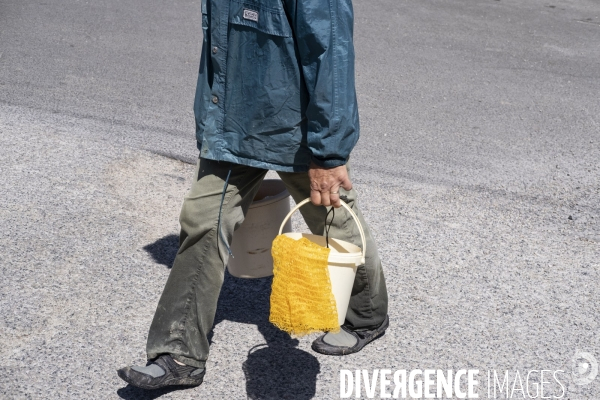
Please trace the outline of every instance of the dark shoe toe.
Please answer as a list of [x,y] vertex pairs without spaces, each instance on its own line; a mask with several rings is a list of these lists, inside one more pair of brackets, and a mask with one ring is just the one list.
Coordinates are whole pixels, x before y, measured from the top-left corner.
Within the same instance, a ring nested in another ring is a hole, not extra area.
[[349,353],[349,352],[352,347],[338,346],[333,345],[329,344],[324,341],[325,334],[314,340],[311,347],[315,352],[326,355],[336,355],[341,356]]
[[322,335],[313,342],[311,347],[315,352],[326,355],[335,355],[339,356],[351,354],[358,352],[368,344],[380,337],[384,334],[389,325],[389,319],[387,315],[381,325],[376,328],[364,331],[352,331],[343,325],[341,328],[354,336],[357,340],[356,344],[350,347],[342,346],[337,346],[326,343],[324,340],[325,335]]
[[170,355],[166,354],[161,356],[152,362],[163,369],[165,372],[163,375],[156,377],[140,372],[130,367],[127,367],[117,370],[118,376],[126,382],[139,388],[146,389],[156,389],[168,386],[197,386],[202,383],[205,373],[205,369],[200,370],[197,368],[185,365],[179,365],[174,361]]
[[152,383],[153,378],[149,375],[141,373],[135,370],[130,367],[125,367],[117,371],[119,377],[128,383],[134,386],[145,389],[153,389],[154,387]]

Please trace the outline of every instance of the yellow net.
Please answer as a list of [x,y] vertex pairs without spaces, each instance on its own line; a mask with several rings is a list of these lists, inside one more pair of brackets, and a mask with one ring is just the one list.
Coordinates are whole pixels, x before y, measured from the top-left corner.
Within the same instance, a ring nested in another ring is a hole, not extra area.
[[274,276],[270,301],[270,322],[282,330],[294,336],[300,336],[320,331],[339,331],[338,317],[336,303],[331,287],[328,266],[329,249],[318,245],[305,238],[296,240],[284,235],[280,235],[275,238],[272,247],[272,254],[274,262]]

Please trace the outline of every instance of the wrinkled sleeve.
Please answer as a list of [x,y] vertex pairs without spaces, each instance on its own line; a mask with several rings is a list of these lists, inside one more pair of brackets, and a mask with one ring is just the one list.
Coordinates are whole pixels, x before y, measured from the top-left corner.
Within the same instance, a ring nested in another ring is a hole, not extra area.
[[335,167],[345,164],[359,137],[359,124],[354,75],[353,16],[352,0],[284,0],[295,37],[304,78],[309,97],[306,113],[308,125],[307,139],[315,164],[325,167]]

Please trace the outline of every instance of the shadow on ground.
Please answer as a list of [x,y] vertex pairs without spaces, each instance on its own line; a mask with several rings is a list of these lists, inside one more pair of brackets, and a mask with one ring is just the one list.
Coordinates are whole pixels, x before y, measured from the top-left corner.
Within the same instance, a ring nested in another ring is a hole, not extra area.
[[179,235],[172,234],[164,237],[160,239],[153,243],[146,245],[144,248],[152,257],[158,264],[164,265],[169,268],[171,268],[174,259],[177,253],[179,245]]
[[181,390],[185,390],[190,388],[182,387],[173,387],[154,390],[146,390],[135,387],[131,385],[127,385],[126,387],[117,390],[117,394],[123,399],[132,400],[151,400],[156,399],[166,394],[174,392]]
[[315,397],[317,376],[320,371],[320,365],[316,358],[310,354],[294,347],[279,346],[271,344],[270,346],[264,345],[264,347],[257,346],[249,352],[248,358],[243,365],[246,382],[247,397],[252,400],[265,399],[273,400],[282,399],[307,400]]
[[[241,323],[256,325],[259,331],[265,339],[265,343],[246,350],[249,356],[242,366],[246,381],[247,398],[255,400],[288,399],[300,400],[311,399],[315,396],[317,376],[320,371],[320,365],[316,357],[297,348],[298,341],[273,326],[269,321],[269,300],[272,281],[272,277],[255,279],[246,279],[236,278],[226,272],[223,286],[220,292],[214,326],[225,320]],[[169,235],[143,248],[152,255],[156,262],[170,268],[175,257],[179,243],[177,235]],[[155,399],[180,388],[147,391],[130,386],[118,389],[117,393],[121,398],[129,400],[140,399]],[[214,332],[210,332],[209,338],[210,342]]]
[[236,278],[226,273],[217,308],[215,325],[224,320],[256,325],[266,342],[249,350],[247,359],[242,366],[245,376],[248,399],[288,399],[301,400],[313,398],[315,394],[317,377],[320,371],[320,365],[316,357],[297,348],[298,340],[292,338],[287,334],[274,327],[269,321],[269,300],[271,288],[272,277],[255,279],[246,279]]

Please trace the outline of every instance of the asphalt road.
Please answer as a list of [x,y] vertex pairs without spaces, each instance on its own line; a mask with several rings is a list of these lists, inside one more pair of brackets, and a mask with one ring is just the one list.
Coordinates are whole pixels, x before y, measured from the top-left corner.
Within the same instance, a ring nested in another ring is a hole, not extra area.
[[[228,276],[222,291],[205,383],[196,389],[152,393],[129,387],[116,376],[117,367],[143,362],[147,330],[176,250],[179,208],[197,158],[191,109],[201,42],[199,1],[0,0],[0,305],[0,398],[186,399],[206,398],[299,399],[340,399],[340,370],[480,369],[479,397],[487,399],[486,371],[509,372],[511,389],[517,372],[559,370],[565,399],[600,399],[600,378],[580,386],[576,377],[594,369],[572,360],[577,350],[600,356],[600,2],[585,0],[409,0],[355,1],[355,34],[361,138],[353,154],[354,182],[361,195],[361,206],[378,243],[388,283],[391,327],[385,336],[355,355],[340,358],[320,356],[310,350],[311,337],[292,340],[268,324],[269,279],[241,280]],[[561,388],[552,383],[545,395],[561,396]],[[524,398],[518,389],[511,398]]]

